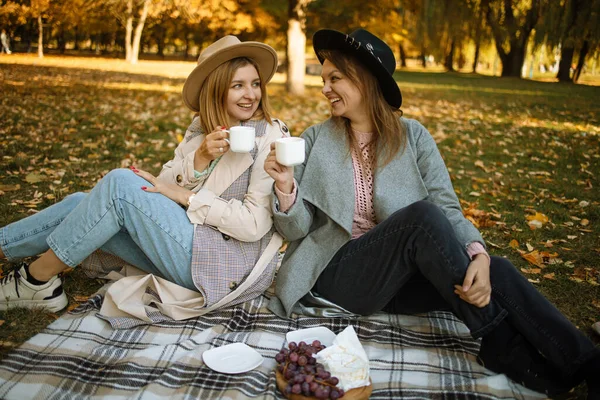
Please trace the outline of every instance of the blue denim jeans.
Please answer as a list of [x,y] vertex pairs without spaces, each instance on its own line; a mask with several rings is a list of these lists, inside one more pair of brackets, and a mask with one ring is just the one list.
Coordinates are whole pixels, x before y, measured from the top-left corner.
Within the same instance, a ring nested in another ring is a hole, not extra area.
[[491,302],[481,309],[460,299],[454,292],[454,286],[463,282],[470,260],[465,248],[458,240],[450,223],[441,210],[432,203],[420,201],[398,211],[359,238],[349,242],[337,252],[317,281],[313,289],[322,296],[352,312],[366,315],[382,310],[393,313],[415,313],[439,310],[450,310],[467,325],[473,337],[478,338],[491,332],[499,322],[505,318],[551,362],[567,376],[572,375],[580,365],[598,352],[593,343],[561,314],[508,260],[498,257],[491,257],[490,275],[492,290]]
[[118,169],[112,171],[99,181],[89,194],[77,193],[68,196],[60,202],[37,213],[0,229],[0,247],[8,259],[12,260],[40,254],[50,249],[67,265],[75,267],[94,251],[100,249],[114,255],[139,268],[195,291],[191,273],[194,226],[189,220],[184,209],[162,194],[146,192],[140,188],[150,184],[129,170]]

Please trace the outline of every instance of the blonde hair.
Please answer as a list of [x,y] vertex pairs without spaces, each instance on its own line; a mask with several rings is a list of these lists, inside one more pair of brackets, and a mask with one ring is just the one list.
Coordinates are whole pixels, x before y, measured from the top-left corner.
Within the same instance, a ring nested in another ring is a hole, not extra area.
[[[220,65],[207,76],[201,88],[199,96],[199,110],[197,114],[200,116],[200,124],[203,131],[207,134],[213,131],[216,126],[230,126],[230,119],[226,105],[229,88],[235,74],[238,69],[245,66],[250,65],[254,66],[260,76],[260,71],[257,63],[252,59],[245,57],[239,57],[228,61]],[[270,124],[272,123],[271,114],[272,114],[266,89],[266,85],[261,75],[260,85],[261,93],[261,100],[257,109],[251,119],[264,119]]]
[[[387,103],[375,75],[368,69],[353,55],[339,51],[331,50],[321,50],[318,55],[328,60],[359,89],[368,108],[367,112],[374,128],[372,144],[376,155],[373,159],[373,169],[387,165],[398,153],[402,153],[406,146],[407,139],[406,129],[401,119],[402,111],[394,108]],[[355,151],[361,154],[358,144],[352,133],[349,119],[341,117],[332,117],[338,124],[344,127],[350,146],[350,152]],[[360,158],[361,165],[365,161]]]

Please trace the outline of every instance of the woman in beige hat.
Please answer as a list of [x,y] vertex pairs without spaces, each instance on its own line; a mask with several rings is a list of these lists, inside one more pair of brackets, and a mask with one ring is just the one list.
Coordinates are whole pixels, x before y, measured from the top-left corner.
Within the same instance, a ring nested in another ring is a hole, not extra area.
[[562,315],[507,259],[487,255],[483,238],[475,227],[464,217],[444,162],[431,135],[418,121],[401,117],[402,94],[393,76],[397,63],[389,46],[370,32],[360,29],[350,34],[329,30],[318,30],[312,39],[315,52],[322,64],[323,94],[331,104],[331,118],[306,130],[302,135],[306,144],[306,162],[292,169],[278,164],[275,148],[264,166],[275,180],[273,203],[274,221],[279,232],[290,242],[278,273],[275,296],[271,298],[270,309],[283,317],[306,309],[306,304],[336,307],[319,314],[366,315],[381,311],[397,314],[450,310],[466,324],[474,338],[482,338],[478,359],[484,366],[532,389],[552,395],[568,391],[585,378],[591,398],[600,398],[600,350]]
[[[274,74],[277,66],[277,55],[273,48],[263,43],[239,41],[235,36],[226,36],[207,47],[200,55],[197,66],[188,77],[183,88],[183,102],[196,113],[172,160],[166,163],[158,177],[136,168],[112,170],[88,194],[75,193],[41,212],[0,229],[0,256],[15,260],[42,254],[29,265],[23,261],[0,281],[0,311],[12,306],[44,307],[56,312],[68,304],[58,274],[68,267],[76,267],[99,249],[103,260],[116,257],[147,272],[202,294],[205,308],[237,303],[257,296],[271,284],[282,238],[273,230],[269,199],[273,181],[262,166],[273,141],[289,134],[286,125],[272,117],[265,87]],[[226,128],[240,125],[251,129],[256,137],[245,152],[231,151]],[[261,271],[252,275],[252,282],[247,282],[250,272],[257,269]]]

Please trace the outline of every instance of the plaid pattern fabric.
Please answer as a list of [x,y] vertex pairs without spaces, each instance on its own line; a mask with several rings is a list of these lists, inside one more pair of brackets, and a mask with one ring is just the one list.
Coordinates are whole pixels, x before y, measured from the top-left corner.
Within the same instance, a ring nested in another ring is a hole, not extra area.
[[[99,294],[72,312],[64,315],[10,354],[0,364],[0,398],[8,400],[39,399],[173,399],[284,399],[275,384],[275,356],[285,343],[285,333],[295,329],[324,326],[339,334],[349,323],[355,330],[369,358],[373,388],[371,399],[432,398],[473,399],[535,399],[544,397],[479,366],[475,360],[479,345],[469,335],[466,327],[450,313],[439,312],[415,316],[381,314],[353,319],[296,316],[290,320],[278,318],[267,310],[268,294],[242,304],[225,308],[198,318],[185,321],[170,321],[123,330],[114,330],[96,316],[102,299]],[[202,361],[202,353],[209,349],[235,342],[243,342],[258,351],[265,359],[260,366],[246,373],[227,375],[210,370]]]
[[[243,242],[224,235],[220,232],[210,227],[198,224],[195,229],[192,262],[192,277],[197,287],[201,288],[207,306],[213,305],[241,284],[256,264],[259,258],[269,243],[273,234],[273,227],[261,240],[254,242]],[[266,290],[271,284],[277,262],[276,254],[259,279],[247,290],[230,304],[237,304],[256,297]],[[253,165],[247,170],[220,195],[221,198],[228,201],[232,199],[243,200],[247,192]],[[266,134],[267,123],[264,119],[257,121],[246,121],[243,125],[255,127],[257,138]],[[257,151],[256,147],[250,154],[255,158]]]

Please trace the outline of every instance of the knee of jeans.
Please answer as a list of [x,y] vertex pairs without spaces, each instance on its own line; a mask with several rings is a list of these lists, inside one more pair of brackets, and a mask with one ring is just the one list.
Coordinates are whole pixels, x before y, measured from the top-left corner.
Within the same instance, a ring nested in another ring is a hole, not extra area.
[[141,178],[137,176],[134,172],[128,169],[121,168],[112,170],[104,176],[102,180],[106,183],[112,185],[116,185],[121,186],[125,188],[129,188],[133,186],[132,183],[135,181],[139,181]]
[[77,204],[83,200],[87,195],[87,193],[80,192],[76,192],[67,196],[62,200],[64,201],[68,201]]
[[447,218],[443,212],[438,206],[431,202],[424,200],[420,200],[410,205],[406,208],[410,215],[411,215],[418,221],[422,223],[430,222],[436,225],[442,223],[445,219],[447,222]]

